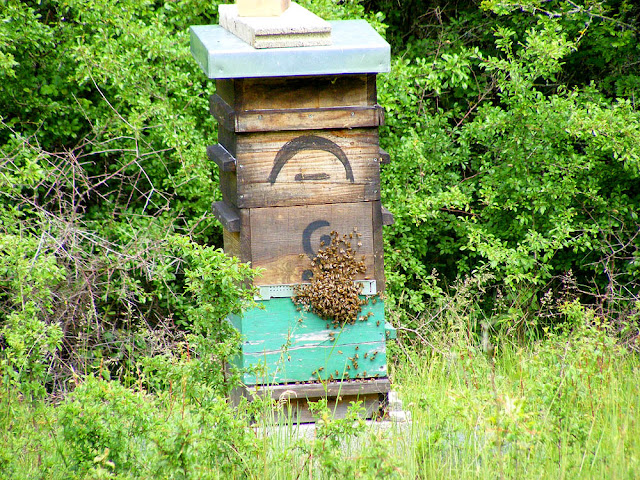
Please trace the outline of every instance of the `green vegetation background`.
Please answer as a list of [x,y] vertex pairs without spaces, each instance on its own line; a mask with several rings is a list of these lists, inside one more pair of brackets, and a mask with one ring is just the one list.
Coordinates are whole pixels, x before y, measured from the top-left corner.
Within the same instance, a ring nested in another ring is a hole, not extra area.
[[[620,387],[629,403],[637,391],[637,357],[640,313],[640,117],[637,104],[640,93],[640,7],[632,0],[418,0],[312,1],[298,2],[327,19],[366,18],[392,45],[392,71],[378,79],[378,97],[387,117],[380,141],[393,160],[382,169],[383,203],[395,214],[396,224],[384,230],[388,317],[399,330],[399,342],[391,347],[399,378],[420,388],[401,374],[406,365],[443,365],[452,372],[484,371],[469,412],[487,397],[497,411],[484,431],[501,433],[468,455],[490,454],[529,438],[518,461],[554,444],[552,466],[572,475],[600,464],[600,446],[589,444],[595,431],[638,432],[617,413],[616,395],[591,390],[594,377],[623,382],[614,373],[624,373],[633,384]],[[235,336],[221,319],[251,304],[252,295],[241,286],[254,272],[221,254],[221,227],[211,215],[211,202],[220,198],[216,168],[206,157],[205,148],[216,141],[216,126],[206,107],[215,87],[199,70],[189,53],[189,25],[217,23],[217,1],[80,0],[0,1],[0,359],[5,447],[0,455],[0,475],[35,478],[43,471],[75,472],[78,477],[129,475],[146,459],[170,477],[249,476],[248,459],[267,459],[259,443],[242,428],[244,418],[220,400],[234,381],[220,367],[232,352]],[[450,435],[441,452],[430,449],[440,440],[422,440],[417,459],[451,458],[459,433],[465,442],[481,425],[470,420],[465,434],[446,428],[458,406],[441,410],[440,427]],[[573,393],[562,383],[506,394],[508,378],[519,367],[520,378],[541,378],[559,364],[555,378],[566,379],[573,364]],[[594,394],[613,409],[601,423],[592,404],[592,417],[572,430],[570,419],[581,418]],[[637,466],[639,452],[622,437],[611,438],[609,452]],[[513,466],[499,454],[500,464],[480,462],[475,474],[514,475]],[[582,455],[579,471],[563,452],[564,441]],[[540,367],[525,376],[509,351]],[[328,456],[319,460],[327,476],[342,464]],[[346,424],[327,422],[329,444],[335,429],[347,437]],[[167,432],[148,419],[168,411]],[[29,435],[16,428],[15,418],[34,422]],[[123,436],[147,446],[135,457]],[[186,462],[188,445],[194,458],[211,458],[211,465]],[[363,468],[384,468],[365,456],[354,463]],[[312,445],[295,447],[307,456],[319,455]],[[86,414],[99,431],[82,431]],[[223,430],[197,438],[213,422]],[[464,462],[452,461],[449,473],[456,476]],[[24,464],[15,459],[25,448],[32,454]],[[105,415],[123,418],[122,422],[101,423]],[[551,423],[544,437],[530,434]],[[415,400],[419,413],[432,403]],[[505,424],[505,411],[516,416],[513,424]],[[389,464],[390,474],[409,471]],[[522,431],[524,418],[534,423]]]

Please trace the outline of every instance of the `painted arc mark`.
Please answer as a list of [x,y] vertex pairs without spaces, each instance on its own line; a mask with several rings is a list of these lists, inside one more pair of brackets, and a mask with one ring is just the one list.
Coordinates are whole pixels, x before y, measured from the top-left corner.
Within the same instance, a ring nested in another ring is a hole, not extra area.
[[299,173],[295,175],[294,180],[297,181],[309,181],[326,180],[330,178],[330,175],[326,174],[327,173],[307,174],[303,174]]
[[[309,258],[313,260],[316,254],[312,247],[311,242],[311,237],[314,232],[320,228],[331,226],[329,222],[325,220],[317,220],[312,222],[304,229],[302,237],[303,249]],[[328,245],[327,240],[328,238],[329,244],[331,240],[329,235],[325,235],[319,240],[322,242],[324,241],[326,245]]]
[[[294,156],[298,153],[305,150],[320,150],[325,151],[333,155],[343,164],[346,174],[346,179],[354,184],[354,178],[352,169],[349,161],[343,150],[334,142],[328,139],[314,135],[304,135],[295,138],[286,143],[279,151],[275,157],[273,166],[268,179],[271,184],[275,183],[280,172],[286,163]],[[302,177],[300,181],[305,180]]]
[[[312,261],[316,254],[311,244],[311,238],[313,233],[318,229],[330,226],[329,222],[325,220],[317,220],[312,222],[304,229],[302,237],[303,250]],[[313,276],[313,272],[307,269],[302,272],[302,281],[310,281]],[[324,242],[325,246],[331,244],[331,236],[325,234],[320,237],[320,242]]]

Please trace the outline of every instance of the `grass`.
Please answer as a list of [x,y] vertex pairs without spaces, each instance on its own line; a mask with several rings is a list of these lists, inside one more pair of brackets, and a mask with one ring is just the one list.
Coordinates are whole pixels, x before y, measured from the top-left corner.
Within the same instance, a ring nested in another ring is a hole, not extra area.
[[589,338],[550,337],[528,349],[506,346],[495,360],[474,349],[432,353],[428,358],[418,357],[400,367],[395,375],[398,387],[414,419],[410,442],[411,459],[406,463],[408,478],[636,478],[640,467],[640,426],[637,421],[640,404],[639,362],[637,356],[623,353],[613,344],[599,350]]
[[[429,349],[409,350],[393,368],[394,385],[414,421],[386,432],[370,430],[351,420],[333,420],[326,415],[314,438],[299,440],[282,428],[267,436],[257,436],[235,413],[214,398],[209,405],[204,396],[192,402],[179,394],[158,397],[127,392],[126,403],[117,401],[124,392],[106,382],[93,382],[71,408],[67,402],[58,407],[42,402],[27,402],[9,388],[0,401],[0,478],[308,478],[392,478],[447,479],[488,478],[632,479],[640,472],[640,362],[637,355],[621,348],[604,330],[594,326],[583,326],[566,331],[558,330],[525,347],[502,341],[491,356],[469,341],[443,336]],[[127,468],[110,461],[116,451],[126,452]],[[101,434],[114,443],[108,451],[94,437]],[[87,431],[84,427],[100,423],[106,417],[102,431]]]

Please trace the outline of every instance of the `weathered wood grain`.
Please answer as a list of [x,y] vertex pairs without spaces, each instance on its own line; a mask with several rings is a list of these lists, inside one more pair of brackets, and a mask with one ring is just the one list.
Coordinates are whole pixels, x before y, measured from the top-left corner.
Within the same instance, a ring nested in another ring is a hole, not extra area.
[[391,389],[389,378],[379,378],[377,379],[334,381],[321,383],[303,384],[266,385],[254,387],[248,390],[253,394],[264,396],[269,395],[273,400],[278,400],[295,396],[297,398],[305,398],[311,400],[319,398],[329,397],[343,395],[357,395],[375,393],[388,393]]
[[236,111],[217,94],[213,94],[210,99],[210,112],[224,128],[240,133],[289,130],[299,130],[333,128],[377,127],[384,124],[384,112],[380,105],[284,109],[266,109],[246,111]]
[[374,258],[374,269],[373,274],[377,284],[377,288],[379,292],[383,292],[386,287],[386,281],[384,271],[384,255],[382,231],[383,222],[382,215],[382,207],[380,201],[370,202],[372,209],[372,223]]
[[235,157],[236,155],[237,139],[238,135],[234,132],[225,128],[223,125],[218,125],[218,141],[231,155]]
[[250,78],[230,80],[216,80],[216,91],[219,96],[236,111],[269,110],[305,108],[323,108],[353,106],[372,106],[377,104],[376,91],[376,74],[348,74],[346,75],[333,75],[286,77]]
[[[386,352],[383,302],[379,300],[374,304],[372,300],[362,308],[363,316],[372,311],[372,316],[367,320],[335,329],[324,320],[311,313],[297,310],[290,298],[279,298],[261,302],[263,308],[250,309],[241,316],[231,315],[229,320],[244,338],[238,356],[233,359],[233,364],[240,368],[248,368],[242,379],[245,385],[314,381],[331,379],[386,377]],[[250,371],[261,364],[267,365],[262,371]]]
[[316,131],[259,133],[239,135],[234,139],[236,166],[235,179],[221,174],[221,185],[226,201],[242,208],[349,202],[371,201],[380,199],[380,183],[377,129],[350,129]]
[[224,251],[227,255],[236,257],[242,262],[247,262],[251,260],[247,258],[242,258],[242,253],[240,237],[240,232],[231,232],[225,228],[223,228],[223,239]]
[[352,246],[357,249],[359,256],[364,255],[367,272],[358,279],[373,279],[375,274],[374,257],[374,236],[372,220],[372,206],[376,202],[361,202],[359,203],[344,203],[321,205],[309,205],[289,207],[274,207],[250,209],[251,215],[250,225],[252,242],[251,247],[251,262],[254,267],[262,267],[266,269],[261,278],[255,280],[257,285],[292,284],[301,282],[305,273],[311,266],[310,262],[319,248],[322,240],[328,245],[330,232],[335,231],[341,234],[350,234],[356,229],[362,236],[354,239]]
[[235,172],[231,172],[219,171],[219,183],[222,194],[223,199],[226,203],[235,207],[238,207],[238,203],[237,199],[238,195],[237,184],[237,176]]
[[207,147],[207,154],[208,158],[214,162],[219,167],[220,171],[231,172],[236,172],[236,159],[227,151],[225,147],[220,144],[216,144]]
[[213,214],[222,224],[224,228],[231,232],[240,232],[241,225],[239,212],[235,208],[223,201],[219,201],[213,203]]
[[231,399],[234,405],[239,405],[242,398],[252,401],[258,398],[268,397],[276,402],[274,413],[278,421],[284,423],[294,422],[303,423],[312,423],[316,420],[309,408],[309,403],[325,398],[334,418],[344,418],[352,402],[360,402],[364,410],[361,417],[366,419],[375,418],[381,415],[388,402],[387,397],[390,390],[390,383],[388,378],[377,379],[332,381],[304,384],[298,383],[278,385],[257,385],[236,387],[231,394]]

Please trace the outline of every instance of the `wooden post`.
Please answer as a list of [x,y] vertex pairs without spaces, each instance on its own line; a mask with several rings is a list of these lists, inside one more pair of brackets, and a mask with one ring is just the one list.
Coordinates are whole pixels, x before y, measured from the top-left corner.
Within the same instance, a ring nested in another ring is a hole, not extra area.
[[246,17],[260,17],[279,16],[290,6],[291,2],[290,0],[236,0],[239,16]]

